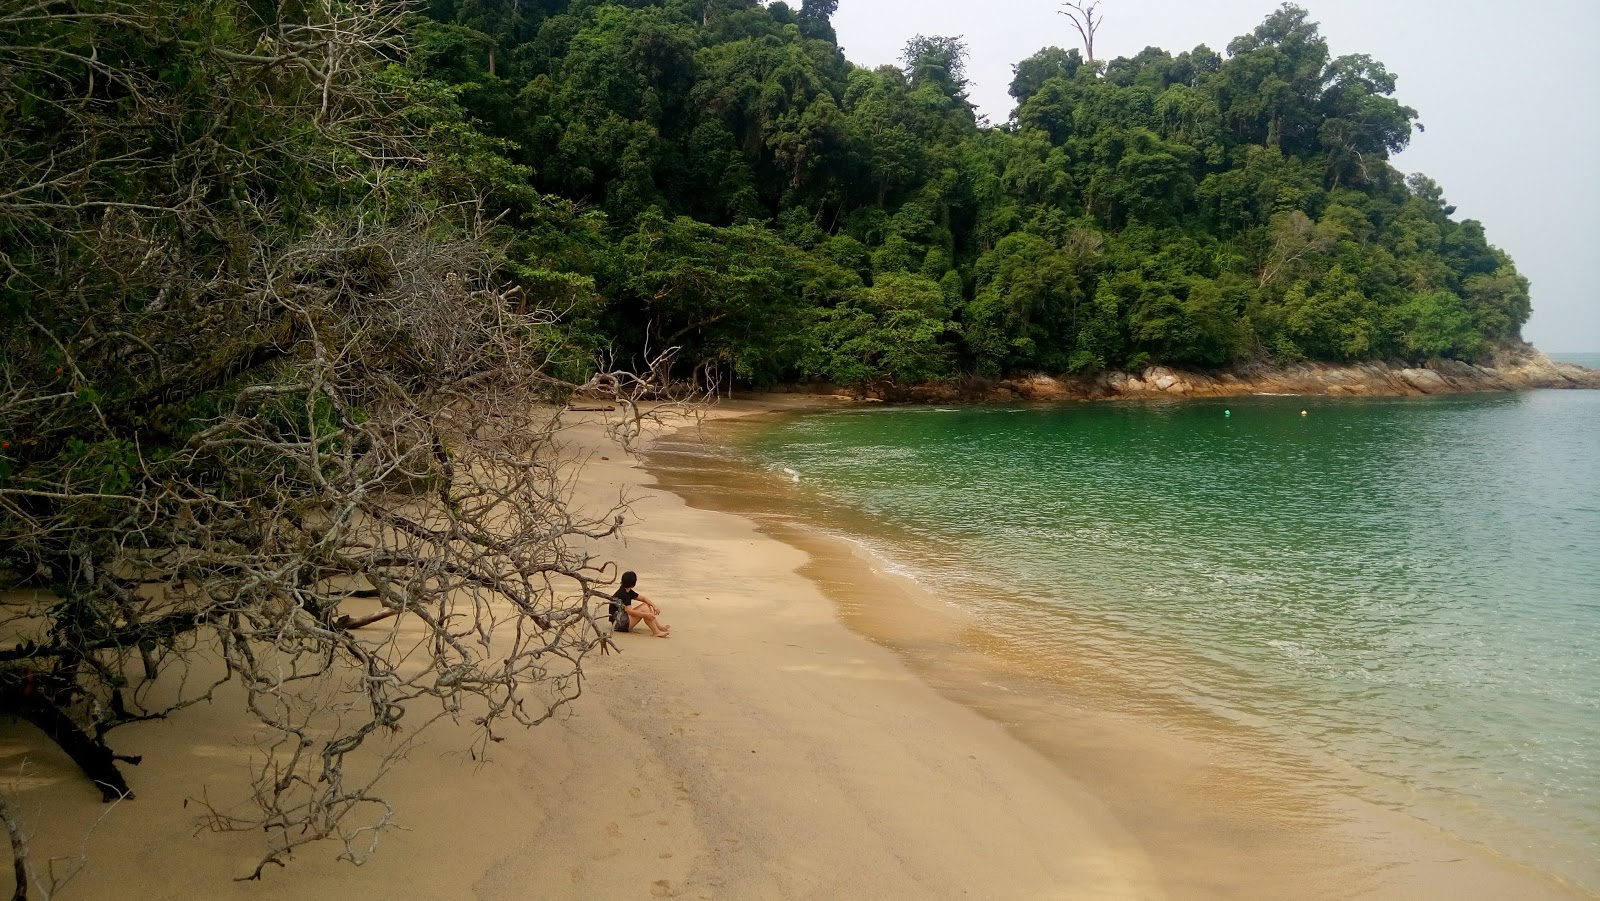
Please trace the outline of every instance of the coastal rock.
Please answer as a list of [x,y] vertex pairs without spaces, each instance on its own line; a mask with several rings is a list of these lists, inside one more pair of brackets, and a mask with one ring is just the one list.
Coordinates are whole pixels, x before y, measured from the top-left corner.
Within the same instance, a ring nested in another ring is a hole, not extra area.
[[1449,386],[1444,379],[1438,372],[1427,369],[1416,369],[1408,368],[1400,371],[1398,375],[1408,385],[1425,394],[1431,394],[1442,393],[1449,390]]
[[1029,374],[1005,380],[979,378],[906,387],[888,386],[868,393],[888,400],[923,403],[1045,401],[1164,397],[1218,397],[1259,394],[1351,396],[1398,396],[1556,388],[1600,388],[1600,372],[1553,361],[1530,345],[1523,344],[1500,349],[1484,366],[1458,361],[1436,361],[1420,366],[1411,363],[1374,361],[1353,364],[1303,363],[1280,367],[1252,364],[1217,372],[1202,373],[1151,365],[1136,374],[1111,370],[1090,376]]
[[1081,392],[1072,391],[1062,380],[1044,375],[1034,375],[1025,380],[1017,393],[1024,398],[1039,400],[1061,400],[1081,396]]

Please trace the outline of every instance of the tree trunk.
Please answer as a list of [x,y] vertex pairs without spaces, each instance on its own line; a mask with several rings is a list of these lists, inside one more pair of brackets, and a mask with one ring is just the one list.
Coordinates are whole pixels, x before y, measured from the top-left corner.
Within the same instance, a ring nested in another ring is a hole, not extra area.
[[116,756],[103,742],[88,735],[63,711],[49,700],[32,682],[7,685],[0,695],[0,710],[10,712],[35,725],[60,747],[101,790],[104,801],[133,798],[133,794],[116,765],[118,759],[137,764],[140,758]]
[[11,901],[27,901],[29,880],[28,867],[28,851],[26,838],[21,825],[14,816],[4,796],[0,793],[0,819],[4,824],[9,835],[13,854],[16,887]]

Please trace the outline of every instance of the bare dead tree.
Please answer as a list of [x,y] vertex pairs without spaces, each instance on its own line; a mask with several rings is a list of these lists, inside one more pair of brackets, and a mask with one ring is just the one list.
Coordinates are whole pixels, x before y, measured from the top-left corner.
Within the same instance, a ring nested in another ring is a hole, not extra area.
[[645,353],[648,364],[641,373],[616,365],[614,361],[602,358],[596,374],[578,390],[577,396],[608,400],[621,407],[622,416],[608,430],[609,434],[625,448],[633,451],[645,437],[650,427],[660,428],[690,420],[699,423],[703,418],[707,405],[716,401],[722,388],[716,360],[704,361],[694,369],[691,381],[686,383],[673,380],[671,373],[680,351],[677,346],[653,353],[647,344]]
[[[197,23],[176,0],[0,0],[0,121],[31,123],[0,133],[0,581],[44,590],[0,595],[0,710],[28,720],[64,749],[108,800],[133,797],[110,740],[119,727],[179,712],[231,686],[262,726],[250,806],[208,799],[206,823],[217,829],[264,829],[269,844],[252,878],[308,842],[334,838],[348,860],[363,861],[393,814],[375,786],[425,725],[444,717],[474,727],[480,752],[509,725],[537,725],[580,694],[583,656],[607,645],[608,631],[592,600],[612,569],[582,548],[622,527],[624,507],[578,512],[551,444],[574,386],[552,378],[550,315],[500,280],[490,220],[477,205],[431,194],[421,115],[385,63],[395,55],[399,4],[321,0],[279,7],[219,1],[229,14]],[[638,408],[641,398],[683,399],[648,374],[609,373],[583,387]]]
[[40,864],[34,857],[29,845],[27,825],[8,794],[0,790],[0,823],[4,824],[12,848],[14,889],[12,894],[13,901],[24,901],[31,896],[46,901],[62,892],[87,866],[89,858],[87,848],[90,837],[110,812],[113,807],[107,807],[106,812],[82,837],[82,843],[74,854],[52,857]]
[[[479,287],[489,266],[458,273],[474,256],[474,245],[442,245],[414,232],[319,234],[270,261],[259,312],[283,319],[282,357],[256,369],[181,441],[155,451],[132,440],[127,474],[114,489],[94,467],[28,471],[0,490],[7,542],[52,569],[68,561],[61,591],[37,603],[15,602],[2,609],[8,633],[29,636],[0,652],[9,708],[45,729],[111,798],[132,796],[105,738],[120,725],[175,713],[229,680],[243,685],[249,708],[270,731],[255,791],[261,818],[213,812],[212,826],[267,828],[275,838],[270,862],[307,841],[337,836],[351,859],[361,861],[391,812],[371,786],[405,746],[384,748],[352,784],[352,757],[372,739],[443,716],[471,722],[489,742],[502,722],[536,725],[579,694],[582,656],[608,639],[589,599],[611,572],[574,543],[611,534],[623,523],[621,507],[586,517],[573,511],[550,447],[567,387],[546,377],[533,316],[516,316],[498,292]],[[74,339],[38,332],[35,340],[71,347]],[[214,680],[203,677],[208,657],[222,663]],[[90,362],[73,355],[72,365],[92,373]]]
[[1312,257],[1328,250],[1335,242],[1335,234],[1330,227],[1314,222],[1299,209],[1275,213],[1269,222],[1268,235],[1270,242],[1258,271],[1258,288],[1266,287]]
[[11,809],[9,800],[0,792],[0,823],[4,823],[12,850],[15,887],[12,901],[27,901],[29,885],[34,881],[27,841],[22,825]]
[[1091,66],[1095,63],[1094,46],[1095,36],[1103,21],[1103,16],[1097,11],[1101,3],[1096,0],[1092,2],[1062,2],[1063,9],[1057,13],[1067,16],[1080,36],[1081,41],[1084,45],[1086,57]]

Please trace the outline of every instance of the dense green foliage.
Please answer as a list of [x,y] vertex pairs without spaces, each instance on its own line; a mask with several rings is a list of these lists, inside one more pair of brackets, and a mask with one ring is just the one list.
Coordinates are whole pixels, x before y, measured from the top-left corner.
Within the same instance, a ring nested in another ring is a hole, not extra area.
[[959,39],[917,36],[908,43],[903,67],[858,68],[843,59],[828,21],[836,2],[760,5],[750,0],[430,0],[414,30],[413,72],[449,84],[480,130],[509,144],[508,155],[529,177],[499,192],[519,217],[544,216],[539,204],[515,203],[525,187],[605,215],[582,235],[529,240],[529,266],[568,273],[594,289],[593,323],[624,352],[681,344],[685,361],[727,364],[748,381],[816,376],[849,382],[1033,369],[1082,372],[1159,362],[1204,367],[1255,359],[1476,358],[1516,336],[1529,311],[1527,284],[1474,221],[1455,222],[1439,188],[1424,176],[1402,177],[1387,160],[1408,143],[1417,113],[1394,99],[1395,77],[1368,55],[1334,57],[1303,9],[1286,5],[1221,55],[1203,46],[1175,56],[1154,48],[1108,63],[1086,64],[1077,51],[1048,48],[1016,65],[1014,119],[996,128],[977,121],[966,95]]

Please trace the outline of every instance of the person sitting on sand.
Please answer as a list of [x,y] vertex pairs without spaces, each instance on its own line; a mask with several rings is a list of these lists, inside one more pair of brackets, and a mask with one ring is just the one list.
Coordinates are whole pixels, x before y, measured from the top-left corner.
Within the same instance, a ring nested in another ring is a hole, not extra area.
[[626,610],[628,621],[628,628],[620,631],[635,631],[640,622],[644,622],[649,628],[652,636],[664,638],[670,636],[670,627],[659,621],[661,611],[658,605],[633,589],[637,583],[637,575],[632,570],[622,573],[620,587],[612,596],[614,601],[621,604]]

